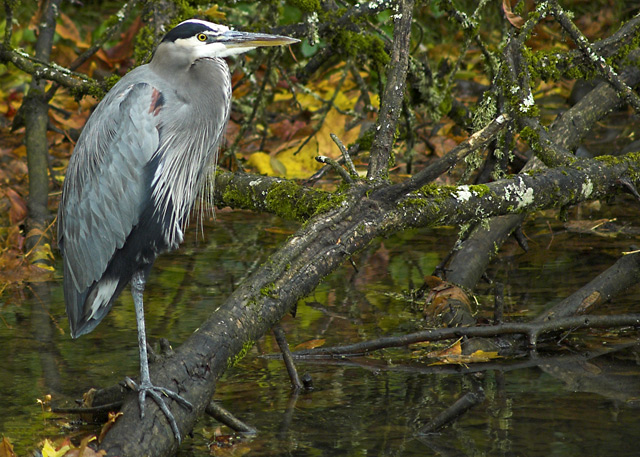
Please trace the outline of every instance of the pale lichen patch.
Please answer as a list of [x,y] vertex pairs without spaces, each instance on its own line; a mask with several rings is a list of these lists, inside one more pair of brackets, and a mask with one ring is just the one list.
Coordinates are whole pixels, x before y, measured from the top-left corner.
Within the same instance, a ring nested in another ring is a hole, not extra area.
[[585,182],[582,184],[581,193],[584,199],[588,199],[591,195],[593,191],[593,184],[589,178],[587,178],[589,177],[585,178]]
[[457,200],[461,202],[465,202],[469,200],[473,195],[468,186],[464,185],[460,186],[459,186],[457,191],[455,194],[456,201]]
[[518,177],[517,180],[512,183],[505,186],[505,198],[509,200],[513,199],[517,201],[517,205],[514,209],[519,210],[525,208],[534,202],[533,188],[527,186],[522,178]]

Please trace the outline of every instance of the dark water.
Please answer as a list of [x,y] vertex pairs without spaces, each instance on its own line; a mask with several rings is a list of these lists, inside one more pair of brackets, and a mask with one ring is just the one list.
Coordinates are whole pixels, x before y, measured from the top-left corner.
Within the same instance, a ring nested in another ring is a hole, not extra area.
[[[215,400],[261,431],[256,437],[237,440],[233,446],[211,448],[215,435],[231,433],[211,419],[203,418],[181,448],[179,456],[232,455],[273,456],[369,455],[410,456],[640,456],[640,352],[635,331],[572,335],[537,355],[525,354],[514,360],[500,360],[481,366],[433,366],[426,363],[420,351],[396,350],[382,351],[366,359],[299,362],[298,369],[314,378],[315,391],[292,396],[282,362],[262,355],[277,352],[273,335],[264,336],[238,365],[229,370],[218,384]],[[138,367],[135,321],[131,298],[127,292],[96,331],[75,341],[69,338],[59,279],[51,283],[35,284],[23,290],[4,292],[0,316],[0,406],[0,433],[10,439],[20,456],[27,455],[46,437],[81,436],[96,429],[74,423],[75,418],[43,413],[38,400],[51,393],[55,405],[78,398],[90,387],[112,385],[127,375],[136,376]],[[456,230],[444,228],[433,230],[414,230],[380,241],[355,258],[358,272],[349,264],[324,281],[313,294],[300,302],[296,319],[287,316],[282,323],[292,347],[313,339],[324,339],[329,346],[419,329],[420,317],[400,294],[420,285],[424,275],[430,274],[456,239]],[[190,238],[180,251],[157,261],[146,295],[148,335],[152,341],[163,336],[179,345],[296,227],[273,218],[237,212],[219,212],[214,226],[205,226],[206,241],[189,229]],[[535,316],[550,303],[558,301],[611,265],[620,255],[638,241],[635,235],[608,237],[570,232],[549,213],[531,220],[525,228],[531,248],[526,254],[512,241],[506,243],[488,275],[505,284],[505,298],[509,320]],[[482,388],[487,399],[437,435],[420,435],[419,430],[463,394]],[[616,217],[615,225],[633,227],[638,211],[628,199],[618,198],[611,207],[585,206],[570,213],[571,221]],[[636,287],[603,308],[599,313],[637,312],[640,292]],[[478,313],[491,317],[493,287],[483,282],[478,288]],[[628,347],[614,351],[622,343]]]

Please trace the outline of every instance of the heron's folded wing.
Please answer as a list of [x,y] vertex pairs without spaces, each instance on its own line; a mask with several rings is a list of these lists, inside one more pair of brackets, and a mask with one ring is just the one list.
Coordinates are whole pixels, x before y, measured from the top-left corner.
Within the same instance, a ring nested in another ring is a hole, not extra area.
[[[73,285],[78,293],[82,293],[95,281],[100,279],[115,251],[123,246],[132,229],[138,222],[145,203],[149,201],[149,172],[147,165],[159,145],[159,134],[158,114],[162,108],[163,98],[161,93],[149,84],[138,83],[131,85],[115,86],[94,112],[87,123],[77,144],[67,172],[59,215],[58,241],[64,256],[65,270],[65,286]],[[124,77],[118,84],[126,82]]]

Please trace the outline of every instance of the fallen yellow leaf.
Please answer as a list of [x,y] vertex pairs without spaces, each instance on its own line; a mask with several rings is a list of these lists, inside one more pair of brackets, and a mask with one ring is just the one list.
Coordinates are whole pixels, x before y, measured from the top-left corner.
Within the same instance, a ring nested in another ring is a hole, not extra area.
[[45,439],[42,450],[43,457],[63,457],[71,448],[71,446],[67,444],[63,445],[60,449],[56,450],[51,442],[47,439]]

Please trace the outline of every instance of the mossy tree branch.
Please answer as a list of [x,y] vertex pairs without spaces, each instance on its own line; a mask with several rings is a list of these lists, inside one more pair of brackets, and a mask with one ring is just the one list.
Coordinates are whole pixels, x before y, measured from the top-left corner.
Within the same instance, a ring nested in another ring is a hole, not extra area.
[[28,74],[32,75],[35,80],[48,80],[53,81],[69,89],[74,93],[81,94],[87,94],[102,90],[102,86],[96,81],[82,74],[73,72],[65,68],[46,62],[40,60],[20,51],[8,47],[5,42],[0,45],[0,62],[5,63],[10,63],[20,70]]

